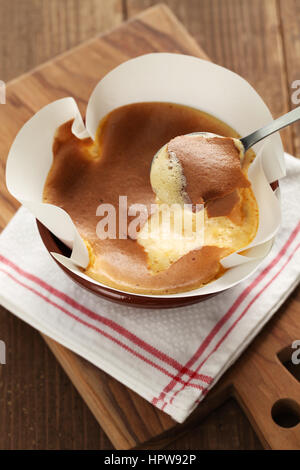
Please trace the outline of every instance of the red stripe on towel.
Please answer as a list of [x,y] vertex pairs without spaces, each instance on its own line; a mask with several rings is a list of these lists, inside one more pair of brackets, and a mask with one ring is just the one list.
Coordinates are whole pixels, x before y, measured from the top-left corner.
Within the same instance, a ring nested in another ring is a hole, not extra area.
[[[251,292],[265,277],[269,272],[280,260],[284,255],[291,244],[294,240],[300,230],[300,222],[299,222],[289,237],[287,241],[277,255],[252,282],[249,286],[246,287],[233,304],[215,326],[201,344],[196,352],[185,365],[185,368],[190,368],[200,357],[220,330],[223,325],[230,319],[240,305]],[[158,397],[153,398],[152,402],[155,406],[161,400],[163,400],[167,393],[171,392],[178,381],[177,379],[185,374],[183,370],[175,376],[163,390]],[[188,383],[194,376],[190,376]]]
[[[1,262],[10,267],[19,274],[35,283],[80,312],[90,318],[101,323],[115,331],[139,347],[173,368],[179,371],[183,370],[184,373],[196,379],[208,384],[213,380],[209,376],[196,374],[191,370],[187,368],[174,359],[147,343],[125,328],[117,323],[87,308],[73,299],[63,292],[50,285],[40,278],[24,270],[2,255],[0,255],[0,262]],[[175,376],[171,373],[171,377]]]
[[[295,253],[299,248],[300,244],[298,244],[294,249],[287,259],[283,265],[278,271],[257,294],[252,298],[248,304],[244,309],[241,314],[230,327],[219,341],[215,347],[202,362],[197,368],[196,372],[200,370],[201,368],[209,358],[221,345],[230,333],[247,312],[253,304],[264,292],[272,283],[278,276],[283,270],[292,258]],[[190,385],[190,378],[182,388],[177,390],[174,394],[170,401],[170,405],[177,395],[179,393],[185,389],[186,387]],[[167,403],[164,403],[163,410]],[[207,393],[207,390],[204,391]]]
[[[112,336],[103,330],[83,320],[55,302],[54,302],[35,289],[27,285],[5,270],[0,267],[0,271],[7,275],[11,279],[15,282],[36,295],[41,298],[52,306],[58,309],[66,315],[87,327],[95,331],[118,345],[138,358],[142,360],[151,366],[157,369],[164,374],[172,378],[172,374],[165,369],[155,363],[142,355],[136,351]],[[191,384],[192,387],[197,389],[204,390],[204,387],[197,384]],[[185,384],[180,378],[180,383]]]

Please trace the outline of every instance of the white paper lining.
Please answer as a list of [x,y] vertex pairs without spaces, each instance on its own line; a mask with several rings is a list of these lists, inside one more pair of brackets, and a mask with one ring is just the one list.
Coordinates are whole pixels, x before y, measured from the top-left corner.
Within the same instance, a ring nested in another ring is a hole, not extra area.
[[[272,121],[271,114],[264,102],[250,85],[238,75],[224,68],[197,58],[183,55],[166,53],[155,53],[142,56],[123,63],[108,74],[98,83],[89,100],[86,115],[86,129],[74,99],[70,97],[56,101],[43,108],[26,123],[17,135],[9,153],[6,171],[6,180],[9,191],[41,221],[44,225],[72,249],[71,259],[58,254],[52,254],[56,259],[76,274],[97,284],[98,282],[85,275],[78,267],[87,267],[89,259],[86,247],[69,215],[63,209],[42,202],[42,194],[46,178],[51,166],[53,157],[52,148],[55,132],[62,123],[74,118],[72,131],[79,138],[94,137],[100,120],[108,113],[118,107],[129,103],[151,101],[178,103],[198,108],[215,116],[224,121],[244,136]],[[260,220],[257,235],[250,245],[246,255],[233,254],[221,261],[225,267],[229,268],[222,277],[201,288],[185,293],[175,294],[163,297],[183,297],[216,292],[232,286],[249,276],[258,266],[270,250],[281,219],[280,210],[279,191],[273,192],[269,183],[281,179],[285,174],[285,169],[282,143],[279,135],[275,134],[254,146],[257,156],[249,170],[249,177],[259,206]]]

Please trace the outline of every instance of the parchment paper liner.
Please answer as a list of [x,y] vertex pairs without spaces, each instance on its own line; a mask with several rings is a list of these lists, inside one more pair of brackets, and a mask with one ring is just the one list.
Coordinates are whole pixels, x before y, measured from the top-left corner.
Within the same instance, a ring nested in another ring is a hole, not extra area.
[[[7,186],[12,195],[31,211],[48,229],[72,249],[71,259],[52,252],[59,262],[78,275],[94,283],[100,284],[83,273],[78,267],[86,267],[89,261],[87,249],[70,216],[59,207],[42,203],[42,194],[46,178],[52,163],[52,147],[55,131],[64,122],[74,118],[72,131],[79,138],[91,137],[94,139],[99,122],[106,114],[118,107],[129,103],[151,101],[178,103],[198,108],[215,116],[228,124],[244,136],[271,121],[272,117],[270,111],[255,90],[240,76],[224,68],[207,61],[185,55],[165,53],[154,53],[145,55],[128,61],[114,69],[99,82],[88,101],[85,127],[76,103],[71,97],[58,100],[46,106],[36,114],[25,124],[16,137],[9,153],[6,171]],[[201,288],[184,293],[152,297],[183,297],[217,292],[233,286],[250,275],[259,265],[269,252],[281,220],[280,198],[279,189],[274,193],[269,184],[285,176],[284,154],[280,136],[276,134],[253,147],[258,156],[249,169],[249,177],[259,206],[260,220],[257,235],[248,248],[246,256],[235,253],[222,260],[223,265],[229,268],[223,276]]]

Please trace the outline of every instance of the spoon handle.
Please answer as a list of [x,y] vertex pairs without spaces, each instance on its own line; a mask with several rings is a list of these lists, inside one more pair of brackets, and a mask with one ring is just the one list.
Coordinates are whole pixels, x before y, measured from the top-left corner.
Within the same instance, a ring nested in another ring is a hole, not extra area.
[[240,139],[244,147],[245,151],[246,151],[255,144],[260,141],[266,137],[287,126],[300,119],[300,106],[273,121],[269,124],[258,130],[252,133],[247,136]]

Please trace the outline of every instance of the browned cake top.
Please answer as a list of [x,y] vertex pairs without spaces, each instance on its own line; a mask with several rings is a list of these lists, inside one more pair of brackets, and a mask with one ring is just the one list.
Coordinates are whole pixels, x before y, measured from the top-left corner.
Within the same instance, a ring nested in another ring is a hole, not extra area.
[[168,153],[173,152],[176,156],[182,168],[186,183],[185,190],[193,204],[198,204],[224,197],[238,188],[248,187],[251,185],[241,169],[240,152],[235,144],[233,139],[221,137],[205,137],[200,135],[190,136],[183,135],[175,138],[168,143]]
[[148,207],[155,202],[155,195],[152,190],[149,179],[150,169],[153,156],[162,145],[178,135],[200,130],[217,133],[224,133],[235,136],[234,132],[229,127],[212,117],[198,110],[168,103],[136,103],[116,109],[109,114],[99,126],[95,144],[91,139],[79,140],[72,133],[72,122],[65,123],[58,129],[53,148],[53,162],[44,189],[44,202],[51,203],[61,207],[69,213],[77,227],[81,236],[88,242],[93,253],[93,261],[86,273],[97,280],[113,287],[133,292],[158,294],[185,291],[198,287],[220,275],[224,271],[219,262],[225,251],[217,246],[207,246],[190,252],[176,261],[166,270],[154,275],[148,269],[147,255],[142,246],[134,238],[99,239],[96,230],[100,218],[95,214],[100,203],[112,204],[115,208],[117,217],[116,232],[119,232],[119,195],[127,196],[128,207],[136,203],[143,204]]

